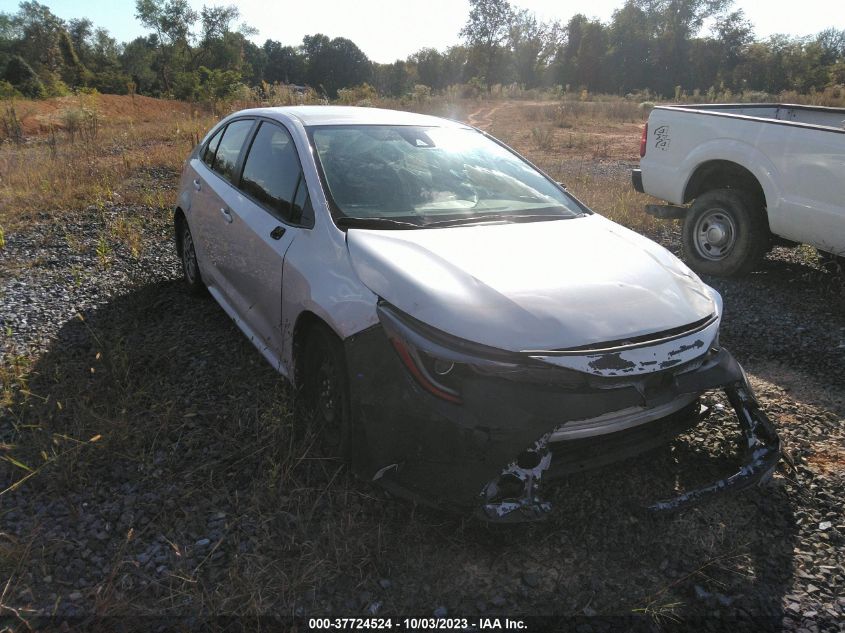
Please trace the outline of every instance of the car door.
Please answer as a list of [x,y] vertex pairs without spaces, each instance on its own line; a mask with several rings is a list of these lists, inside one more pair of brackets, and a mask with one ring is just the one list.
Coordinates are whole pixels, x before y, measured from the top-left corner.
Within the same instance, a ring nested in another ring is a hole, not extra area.
[[190,161],[190,187],[188,193],[190,197],[190,203],[185,205],[197,255],[203,278],[208,285],[215,285],[215,272],[210,265],[210,258],[206,244],[210,228],[208,224],[212,205],[212,190],[208,179],[214,175],[211,169],[217,148],[225,130],[224,126],[217,130]]
[[229,257],[229,243],[232,237],[229,227],[233,220],[228,204],[224,201],[235,188],[243,150],[255,122],[253,118],[233,120],[221,130],[219,140],[213,137],[195,166],[197,176],[193,183],[194,189],[189,222],[198,239],[200,249],[199,254],[205,281],[218,300],[232,304],[232,293],[225,273],[226,261]]
[[221,262],[221,272],[227,281],[241,327],[266,358],[280,371],[284,372],[280,362],[284,340],[282,321],[283,264],[285,253],[297,236],[313,224],[308,193],[294,141],[285,127],[276,122],[261,119],[248,143],[242,163],[238,189],[229,189],[222,201],[230,210],[232,219],[227,230],[227,256]]

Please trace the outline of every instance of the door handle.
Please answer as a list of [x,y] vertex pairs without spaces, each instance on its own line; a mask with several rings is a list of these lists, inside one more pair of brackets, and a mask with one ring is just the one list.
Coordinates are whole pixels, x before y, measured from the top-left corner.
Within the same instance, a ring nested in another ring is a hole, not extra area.
[[197,192],[201,190],[201,182],[198,178],[193,180],[193,184],[194,188]]
[[229,210],[225,208],[221,208],[220,211],[227,223],[231,223],[233,222],[233,218],[230,211]]

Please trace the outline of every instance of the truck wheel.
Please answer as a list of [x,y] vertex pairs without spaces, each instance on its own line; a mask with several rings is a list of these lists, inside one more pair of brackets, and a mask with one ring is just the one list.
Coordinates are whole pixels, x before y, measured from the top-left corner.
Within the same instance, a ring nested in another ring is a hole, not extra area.
[[685,216],[682,239],[685,259],[692,269],[700,273],[724,277],[744,275],[752,271],[762,260],[770,245],[771,240],[763,209],[749,193],[740,190],[716,189],[707,192],[697,198]]
[[845,276],[845,256],[835,254],[817,249],[820,266],[827,272],[834,274],[840,274]]

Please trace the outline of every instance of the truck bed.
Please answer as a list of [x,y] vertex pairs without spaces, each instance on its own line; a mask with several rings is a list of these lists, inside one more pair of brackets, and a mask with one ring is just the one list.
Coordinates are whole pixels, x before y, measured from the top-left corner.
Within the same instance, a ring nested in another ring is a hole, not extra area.
[[[742,190],[747,198],[744,204],[758,213],[765,213],[766,228],[757,230],[791,242],[808,244],[828,253],[845,256],[845,109],[787,104],[707,104],[658,106],[651,112],[642,142],[640,169],[633,181],[641,190],[676,207],[690,204],[707,192],[728,189]],[[739,233],[737,215],[733,224],[722,223],[726,231],[702,232],[704,225],[685,221],[692,215],[687,209],[675,208],[671,217],[684,217],[686,240],[693,245],[703,241],[712,247],[723,237],[733,240]],[[744,217],[759,217],[746,210]],[[715,214],[720,220],[728,216]]]
[[748,118],[795,125],[827,128],[834,131],[845,132],[845,108],[837,108],[788,104],[759,103],[761,104],[703,104],[660,106],[657,108],[688,110],[710,115]]

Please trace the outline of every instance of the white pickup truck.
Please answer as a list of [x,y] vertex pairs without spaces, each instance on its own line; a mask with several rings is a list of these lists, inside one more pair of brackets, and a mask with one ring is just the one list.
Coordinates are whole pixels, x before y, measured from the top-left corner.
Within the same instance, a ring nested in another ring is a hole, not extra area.
[[671,203],[667,205],[648,205],[645,211],[660,218],[683,218],[683,245],[686,262],[697,272],[722,276],[740,275],[752,271],[772,245],[805,243],[816,247],[829,262],[842,267],[845,257],[845,109],[783,104],[737,104],[729,105],[678,105],[654,107],[642,134],[640,168],[633,171],[632,178],[635,189]]

